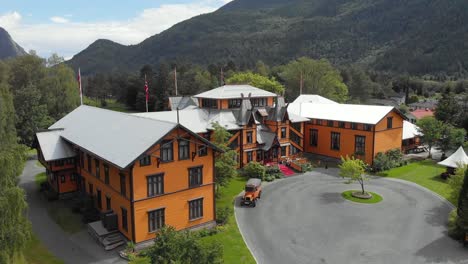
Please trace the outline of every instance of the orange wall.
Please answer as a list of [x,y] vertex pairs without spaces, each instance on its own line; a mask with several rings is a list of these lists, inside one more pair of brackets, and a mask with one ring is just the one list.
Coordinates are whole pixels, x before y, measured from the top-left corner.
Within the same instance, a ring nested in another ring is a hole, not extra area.
[[[305,129],[304,151],[317,154],[336,158],[340,158],[347,155],[352,156],[355,152],[355,136],[366,136],[365,151],[365,156],[360,158],[371,165],[373,156],[372,154],[373,134],[371,131],[355,130],[350,129],[350,124],[346,124],[346,128],[338,128],[338,122],[335,122],[335,127],[328,127],[326,122],[322,121],[322,125],[312,125],[308,123],[306,124]],[[331,150],[331,132],[336,132],[340,133],[340,150]],[[318,129],[318,144],[316,147],[310,145],[310,129]]]
[[[148,220],[148,212],[156,209],[165,208],[165,225],[172,226],[178,230],[189,228],[205,223],[213,221],[215,219],[214,210],[214,194],[213,185],[209,184],[198,188],[191,189],[178,193],[171,194],[156,198],[135,202],[135,224],[136,242],[140,242],[156,238],[154,233],[149,233]],[[203,197],[203,217],[199,219],[192,221],[189,220],[189,205],[187,201]]]
[[[374,155],[380,152],[385,152],[392,149],[396,148],[401,149],[402,143],[402,136],[403,118],[394,111],[392,111],[379,122],[376,126]],[[387,117],[393,117],[393,125],[391,129],[387,129]]]

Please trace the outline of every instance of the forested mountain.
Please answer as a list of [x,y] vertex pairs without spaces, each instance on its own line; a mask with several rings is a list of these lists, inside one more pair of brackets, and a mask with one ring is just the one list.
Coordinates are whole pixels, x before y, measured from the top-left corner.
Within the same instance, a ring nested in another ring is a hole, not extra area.
[[11,37],[7,31],[1,27],[0,28],[0,59],[2,59],[24,55],[26,54],[26,53],[23,48],[18,45]]
[[215,12],[199,16],[180,23],[165,31],[149,38],[137,45],[125,46],[106,40],[98,40],[68,62],[73,68],[81,67],[83,74],[94,74],[98,72],[125,71],[136,71],[144,64],[156,65],[162,61],[180,61],[205,65],[225,63],[232,61],[242,68],[251,68],[259,59],[270,65],[282,64],[299,57],[326,58],[336,65],[359,63],[376,70],[417,75],[432,74],[430,75],[447,74],[455,77],[468,75],[468,50],[465,45],[468,41],[468,1],[464,0],[271,0],[235,0]]

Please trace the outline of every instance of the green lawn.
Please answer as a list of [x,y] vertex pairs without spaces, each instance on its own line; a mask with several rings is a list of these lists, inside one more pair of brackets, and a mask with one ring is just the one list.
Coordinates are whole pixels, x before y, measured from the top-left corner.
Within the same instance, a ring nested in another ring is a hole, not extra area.
[[342,193],[342,197],[346,199],[354,202],[361,203],[372,204],[377,203],[383,200],[382,196],[373,192],[367,192],[372,194],[372,198],[368,199],[365,199],[357,198],[353,196],[352,195],[353,192],[362,192],[358,190],[349,190]]
[[29,242],[23,254],[24,256],[25,264],[63,264],[64,262],[60,260],[50,253],[48,250],[41,242],[37,237],[33,236],[32,240]]
[[[222,231],[215,235],[203,238],[207,240],[213,240],[223,245],[224,257],[224,262],[228,264],[229,263],[237,264],[238,263],[255,263],[255,262],[240,233],[237,226],[234,214],[229,217],[228,223],[224,226]],[[227,187],[220,189],[220,196],[216,201],[217,208],[229,207],[233,207],[234,199],[244,188],[246,180],[242,178],[234,178]]]
[[408,165],[396,168],[386,171],[379,173],[379,176],[395,178],[413,182],[422,186],[428,189],[437,193],[448,200],[454,204],[455,201],[450,201],[450,197],[451,189],[449,186],[447,181],[442,179],[439,174],[443,173],[446,169],[443,167],[438,165],[434,162],[430,160],[426,160],[422,161],[414,162]]
[[135,111],[130,110],[125,104],[118,102],[114,99],[107,99],[105,100],[106,104],[105,106],[102,105],[101,100],[94,99],[92,98],[84,97],[84,104],[91,106],[107,109],[115,111],[124,112],[130,113]]

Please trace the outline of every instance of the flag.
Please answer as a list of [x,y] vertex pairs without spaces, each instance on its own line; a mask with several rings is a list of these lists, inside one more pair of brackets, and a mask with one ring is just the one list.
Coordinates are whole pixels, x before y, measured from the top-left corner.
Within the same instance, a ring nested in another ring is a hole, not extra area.
[[146,102],[148,102],[149,98],[149,89],[147,81],[145,79],[145,86],[144,86],[146,97]]
[[81,104],[82,106],[83,104],[82,88],[81,81],[81,76],[80,69],[79,67],[77,79],[79,87],[80,98]]

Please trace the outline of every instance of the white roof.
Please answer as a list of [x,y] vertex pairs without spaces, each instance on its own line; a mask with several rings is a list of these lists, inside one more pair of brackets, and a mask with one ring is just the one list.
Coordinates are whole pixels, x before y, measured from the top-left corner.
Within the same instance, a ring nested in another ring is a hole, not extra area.
[[302,95],[301,95],[294,100],[293,103],[306,103],[325,104],[339,104],[336,102],[326,98],[319,95],[309,94],[304,94]]
[[121,168],[125,168],[129,165],[152,146],[177,126],[177,124],[140,117],[124,113],[117,112],[83,105],[79,107],[51,126],[49,129],[63,129],[61,137],[75,144]]
[[37,138],[45,161],[50,161],[62,159],[69,158],[76,156],[76,154],[70,145],[65,142],[61,137],[63,130],[53,130],[47,131],[37,133]]
[[[212,129],[212,123],[218,122],[223,127],[228,130],[238,130],[242,128],[237,124],[237,120],[232,111],[226,110],[194,109],[188,109],[186,110],[179,110],[179,123],[195,133],[205,133]],[[137,113],[132,115],[149,118],[151,119],[167,121],[177,123],[177,111],[163,111],[161,112]]]
[[274,93],[269,92],[249,85],[226,85],[224,86],[207,91],[194,96],[196,98],[222,99],[241,98],[241,93],[246,97],[250,96],[253,97],[274,97],[278,96]]
[[376,124],[390,112],[394,109],[394,107],[388,106],[361,105],[345,104],[333,104],[297,103],[293,103],[288,106],[288,110],[292,113],[303,117],[315,119],[321,119],[339,121],[369,124]]
[[468,164],[468,157],[467,155],[461,146],[460,146],[458,150],[449,157],[446,159],[438,163],[440,165],[453,168],[458,168],[460,167]]
[[404,140],[413,138],[418,136],[422,136],[423,135],[415,124],[412,124],[411,122],[404,120],[403,123],[403,128],[402,139]]

